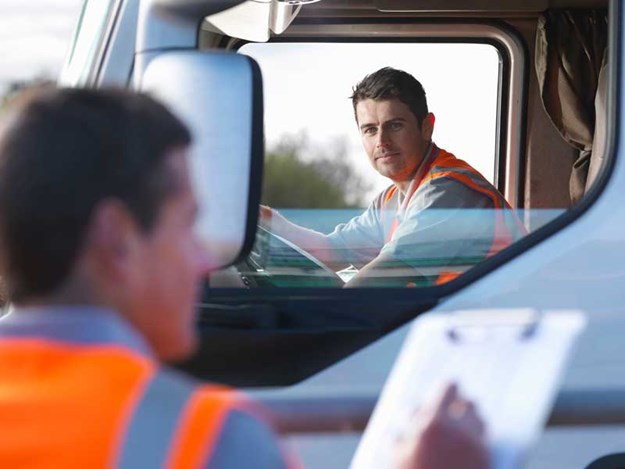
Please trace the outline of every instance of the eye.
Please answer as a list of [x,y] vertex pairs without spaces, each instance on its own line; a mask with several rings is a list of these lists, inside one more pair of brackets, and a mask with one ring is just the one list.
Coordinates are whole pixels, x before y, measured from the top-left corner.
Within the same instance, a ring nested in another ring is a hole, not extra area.
[[400,122],[392,122],[390,125],[390,129],[394,131],[397,131],[402,129],[403,128],[403,124]]
[[363,130],[363,134],[368,135],[374,135],[376,132],[376,128],[374,127],[368,127]]

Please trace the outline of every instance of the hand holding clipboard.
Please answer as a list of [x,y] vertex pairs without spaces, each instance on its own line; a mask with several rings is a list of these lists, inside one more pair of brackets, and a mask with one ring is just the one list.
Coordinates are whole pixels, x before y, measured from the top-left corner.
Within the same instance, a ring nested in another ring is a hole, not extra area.
[[384,388],[351,465],[352,469],[391,467],[395,465],[396,443],[410,428],[412,415],[444,387],[445,383],[456,382],[466,397],[475,403],[486,424],[486,441],[490,454],[490,461],[492,469],[514,469],[520,467],[528,450],[540,434],[552,405],[561,375],[572,345],[584,326],[585,320],[581,313],[573,311],[555,311],[542,313],[529,309],[516,310],[483,310],[429,315],[417,320],[407,338]]
[[474,469],[489,469],[489,455],[485,440],[485,427],[472,402],[461,397],[456,384],[448,384],[432,402],[425,403],[423,407],[417,410],[405,433],[399,439],[396,450],[396,468],[401,469],[448,469],[453,468]]

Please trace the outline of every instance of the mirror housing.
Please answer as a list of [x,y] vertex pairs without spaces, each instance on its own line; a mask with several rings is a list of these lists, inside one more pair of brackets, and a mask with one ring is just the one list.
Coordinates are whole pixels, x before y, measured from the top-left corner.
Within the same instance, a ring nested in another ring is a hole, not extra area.
[[260,69],[254,60],[246,56],[231,53],[202,52],[191,50],[161,52],[149,62],[140,81],[142,91],[149,93],[169,107],[190,129],[193,139],[189,154],[189,165],[192,183],[199,204],[198,231],[200,241],[206,248],[212,262],[211,269],[220,269],[237,262],[247,255],[253,244],[257,222],[261,188],[263,156],[263,101]]
[[228,36],[256,42],[267,42],[273,34],[282,34],[292,22],[301,9],[301,5],[295,3],[281,2],[277,0],[248,0],[227,10],[216,13],[206,17],[202,25],[203,29],[224,34]]

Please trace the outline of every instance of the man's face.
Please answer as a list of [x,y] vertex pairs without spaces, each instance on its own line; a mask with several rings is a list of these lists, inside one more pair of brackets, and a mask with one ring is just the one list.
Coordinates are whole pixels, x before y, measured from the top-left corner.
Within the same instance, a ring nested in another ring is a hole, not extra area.
[[376,100],[368,99],[358,102],[356,108],[356,116],[363,145],[373,167],[382,175],[389,178],[394,182],[398,184],[409,181],[413,178],[419,165],[425,156],[432,135],[433,125],[433,117],[430,113],[424,120],[421,128],[414,114],[410,111],[409,107],[397,98],[385,100]]
[[165,163],[177,187],[164,201],[160,209],[155,224],[150,232],[139,236],[134,278],[136,287],[133,292],[131,317],[141,324],[134,324],[143,334],[161,359],[174,360],[185,358],[196,348],[195,317],[194,313],[201,277],[207,272],[208,262],[206,255],[199,245],[194,233],[194,226],[197,213],[197,204],[190,183],[185,151],[179,150],[171,153]]

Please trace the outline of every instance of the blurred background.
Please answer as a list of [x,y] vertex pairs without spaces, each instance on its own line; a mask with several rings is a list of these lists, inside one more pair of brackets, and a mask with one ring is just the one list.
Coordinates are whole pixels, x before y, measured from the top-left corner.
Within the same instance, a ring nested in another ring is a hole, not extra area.
[[82,0],[0,0],[0,94],[3,98],[21,88],[33,83],[56,80],[63,64],[65,54],[70,44],[74,28],[80,13]]

